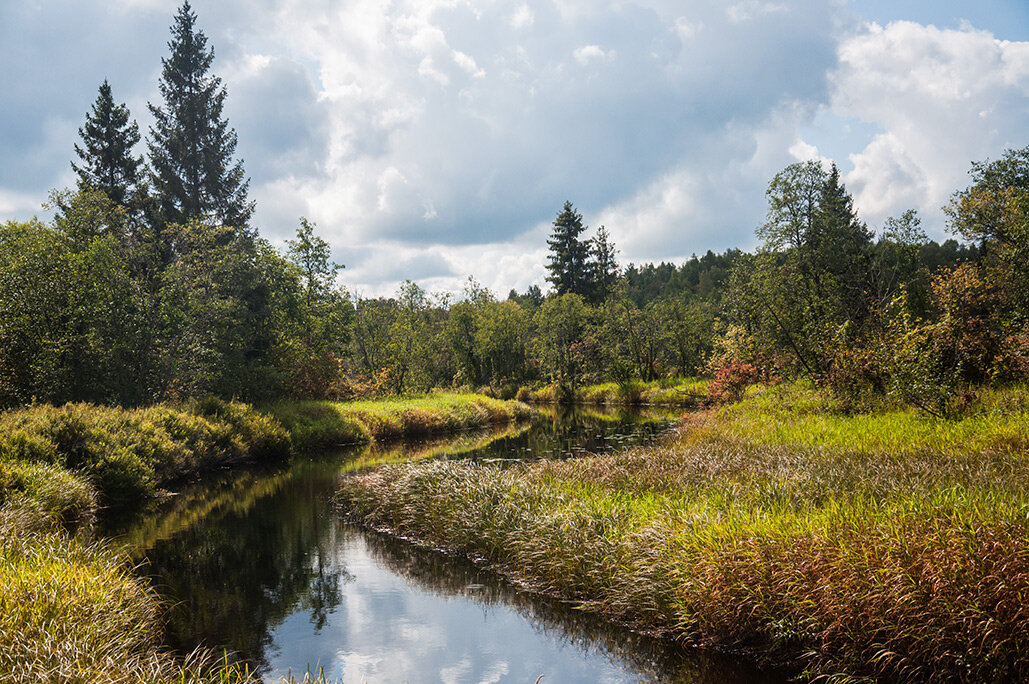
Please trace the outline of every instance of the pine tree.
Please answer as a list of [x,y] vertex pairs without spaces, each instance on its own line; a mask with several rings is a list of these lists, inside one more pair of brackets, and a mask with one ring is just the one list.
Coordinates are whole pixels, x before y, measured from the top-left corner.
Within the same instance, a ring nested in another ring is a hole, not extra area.
[[550,252],[547,268],[550,274],[546,279],[553,285],[557,294],[562,295],[569,292],[584,295],[588,293],[590,277],[588,261],[590,250],[590,242],[579,239],[585,229],[582,223],[582,215],[575,211],[571,202],[566,202],[554,223],[554,229],[548,241]]
[[77,174],[80,189],[90,188],[104,192],[110,200],[119,205],[127,205],[134,197],[140,178],[141,158],[132,155],[132,149],[141,140],[137,123],[130,120],[130,113],[125,104],[115,104],[109,82],[105,79],[99,88],[99,94],[79,132],[83,145],[75,144],[74,149],[81,161],[81,167],[72,162],[71,166]]
[[203,218],[246,231],[255,204],[247,199],[249,180],[245,178],[242,162],[232,160],[237,144],[237,136],[222,115],[226,94],[220,78],[208,73],[215,54],[203,32],[195,28],[196,18],[187,0],[180,8],[171,27],[170,57],[163,59],[163,74],[159,86],[164,102],[163,106],[148,105],[156,121],[150,132],[149,148],[152,184],[165,220],[174,223],[184,223],[193,218]]

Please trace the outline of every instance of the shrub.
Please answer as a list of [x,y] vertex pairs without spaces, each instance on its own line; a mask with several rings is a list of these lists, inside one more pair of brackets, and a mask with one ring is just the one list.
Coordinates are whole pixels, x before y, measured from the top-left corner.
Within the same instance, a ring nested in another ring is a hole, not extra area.
[[760,380],[760,373],[754,365],[736,360],[729,360],[726,365],[721,367],[715,372],[714,377],[708,384],[708,400],[717,404],[731,403],[739,400],[748,386]]

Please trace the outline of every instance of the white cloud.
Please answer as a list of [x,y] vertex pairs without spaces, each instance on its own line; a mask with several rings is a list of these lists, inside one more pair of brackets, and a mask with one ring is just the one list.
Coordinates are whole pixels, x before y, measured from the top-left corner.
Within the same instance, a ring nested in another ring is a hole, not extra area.
[[726,10],[727,15],[732,22],[737,23],[745,22],[765,15],[786,12],[788,9],[786,5],[781,3],[764,2],[757,0],[747,0],[729,6]]
[[31,215],[38,213],[41,206],[41,202],[39,197],[33,194],[10,191],[0,188],[0,215],[15,216],[20,216],[26,218]]
[[[833,154],[853,165],[846,178],[864,218],[873,224],[912,205],[922,210],[930,230],[950,192],[964,185],[969,162],[1025,145],[1029,136],[1029,44],[1002,41],[968,26],[948,31],[904,22],[860,28],[840,3],[821,0],[742,1],[696,0],[684,12],[682,0],[557,0],[553,2],[440,0],[250,0],[234,3],[195,0],[194,9],[217,54],[214,69],[228,87],[227,115],[237,130],[262,233],[277,241],[292,235],[298,215],[307,215],[334,246],[334,258],[348,264],[345,281],[387,294],[405,274],[455,291],[468,273],[501,292],[542,280],[549,223],[566,199],[573,201],[592,226],[606,224],[626,261],[682,257],[694,251],[751,245],[765,210],[764,188],[774,173],[793,160]],[[0,125],[0,218],[23,216],[45,198],[48,188],[70,182],[69,162],[76,131],[104,75],[147,130],[146,102],[158,100],[156,85],[173,9],[152,3],[65,3],[11,4],[0,15],[0,87],[6,95]],[[869,127],[856,147],[842,149],[802,131],[819,112]]]
[[941,207],[952,193],[966,185],[970,161],[998,157],[1006,147],[1023,147],[1029,139],[1029,44],[997,40],[991,33],[968,27],[942,30],[909,22],[895,22],[884,27],[874,24],[840,44],[840,66],[833,77],[832,111],[843,119],[853,117],[876,124],[881,130],[864,148],[849,155],[854,168],[845,178],[864,219],[878,227],[887,217],[913,207],[920,210],[930,231],[937,237],[944,236]]
[[677,17],[674,23],[675,29],[681,39],[686,40],[690,39],[697,35],[704,27],[702,23],[698,22],[693,22],[685,17]]
[[813,161],[819,161],[823,168],[829,169],[835,161],[821,154],[817,146],[808,143],[801,138],[797,138],[793,145],[788,148],[788,152],[795,160],[800,162]]
[[585,65],[592,61],[608,59],[613,56],[613,52],[606,52],[597,45],[585,45],[574,50],[573,55],[576,61],[581,65]]
[[535,20],[535,16],[531,8],[526,4],[521,4],[510,17],[510,25],[516,29],[523,29],[531,27]]

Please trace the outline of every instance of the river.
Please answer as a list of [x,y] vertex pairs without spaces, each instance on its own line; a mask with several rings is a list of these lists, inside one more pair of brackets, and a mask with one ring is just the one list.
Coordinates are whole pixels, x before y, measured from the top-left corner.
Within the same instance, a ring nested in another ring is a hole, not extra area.
[[167,638],[172,647],[187,651],[200,644],[229,651],[252,665],[268,681],[312,671],[349,682],[534,682],[542,674],[541,684],[564,682],[779,682],[783,679],[730,656],[691,650],[605,623],[562,602],[521,591],[476,564],[343,522],[330,502],[339,476],[381,463],[426,458],[467,458],[500,463],[536,458],[561,458],[657,441],[671,424],[668,414],[555,410],[544,412],[529,425],[465,433],[443,439],[349,448],[276,466],[227,471],[181,487],[165,504],[112,533],[128,550],[169,608]]

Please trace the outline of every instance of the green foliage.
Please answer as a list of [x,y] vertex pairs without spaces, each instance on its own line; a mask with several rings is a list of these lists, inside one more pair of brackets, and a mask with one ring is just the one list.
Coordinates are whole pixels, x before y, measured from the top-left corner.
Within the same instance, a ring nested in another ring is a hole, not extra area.
[[299,397],[326,397],[339,391],[340,363],[345,351],[354,310],[345,290],[337,284],[338,273],[344,266],[330,262],[330,247],[324,240],[314,234],[314,225],[301,217],[296,240],[286,241],[289,247],[288,258],[298,272],[300,283],[293,281],[291,269],[285,269],[289,281],[282,288],[283,295],[289,298],[288,303],[280,303],[277,309],[285,309],[292,315],[284,322],[282,338],[279,342],[282,356],[281,366],[287,375],[285,385],[293,389],[293,395]]
[[955,194],[946,209],[953,230],[966,239],[978,243],[986,257],[985,264],[991,271],[991,278],[1006,290],[1010,305],[1023,320],[1029,318],[1029,269],[1025,268],[1029,260],[1029,147],[1007,150],[999,160],[973,163],[970,173],[973,183],[966,189]]
[[536,338],[536,353],[545,372],[561,385],[568,385],[574,390],[586,361],[582,340],[586,322],[587,306],[578,294],[566,293],[546,300],[535,316]]
[[548,273],[547,279],[553,286],[555,291],[559,296],[569,293],[585,296],[589,291],[589,268],[588,264],[590,247],[588,241],[582,240],[581,236],[585,229],[582,223],[582,215],[576,211],[570,202],[565,202],[564,207],[553,223],[554,229],[548,243],[550,252],[547,267]]
[[272,354],[277,341],[276,329],[270,325],[277,311],[277,286],[289,280],[281,277],[284,263],[265,242],[253,240],[232,228],[193,221],[183,226],[171,226],[176,258],[162,273],[159,295],[162,328],[158,361],[162,366],[159,376],[167,384],[160,388],[160,396],[193,397],[214,394],[225,397],[261,398],[275,392],[278,384]]
[[590,300],[595,303],[604,301],[616,288],[619,276],[619,269],[616,259],[617,250],[612,242],[605,226],[601,225],[598,229],[596,236],[590,243],[590,257],[589,266],[590,272]]
[[789,350],[801,368],[813,378],[828,372],[829,361],[820,352],[822,341],[846,320],[860,327],[867,318],[867,271],[871,244],[869,232],[857,219],[852,207],[852,200],[840,182],[836,166],[827,172],[819,161],[791,164],[774,177],[766,193],[769,201],[768,219],[757,235],[764,240],[764,248],[747,266],[747,271],[734,276],[734,302],[737,316],[746,321],[749,328],[777,348]]
[[24,224],[10,223],[0,227],[0,406],[26,402],[34,398],[58,402],[74,398],[98,401],[138,402],[140,389],[131,374],[131,365],[139,340],[142,323],[139,286],[131,276],[116,236],[100,232],[89,240],[73,241],[60,231],[33,222]]
[[582,223],[582,215],[576,211],[570,202],[566,202],[554,222],[554,229],[548,240],[549,251],[547,269],[547,281],[552,284],[557,295],[577,294],[592,304],[602,302],[615,288],[619,272],[616,257],[617,251],[605,226],[600,226],[594,239],[583,239],[582,235],[587,229]]

